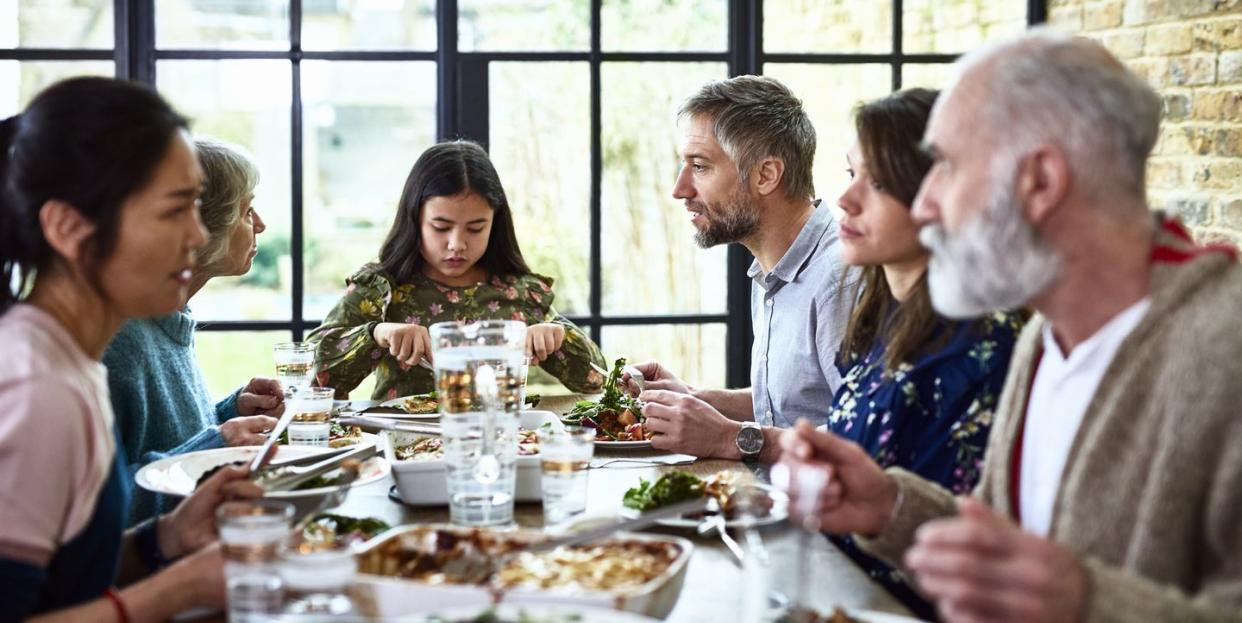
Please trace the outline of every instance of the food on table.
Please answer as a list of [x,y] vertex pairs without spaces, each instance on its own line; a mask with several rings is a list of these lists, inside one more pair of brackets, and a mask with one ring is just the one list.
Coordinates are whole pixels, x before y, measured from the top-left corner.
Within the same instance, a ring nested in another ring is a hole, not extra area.
[[406,412],[410,414],[433,414],[438,412],[438,403],[435,391],[427,393],[414,395],[406,398],[401,402],[401,408]]
[[[537,553],[521,552],[508,559],[491,580],[490,585],[500,588],[576,589],[615,591],[639,587],[663,574],[682,552],[676,544],[656,541],[618,540],[601,543],[559,548],[553,551]],[[461,584],[463,579],[444,572],[449,561],[477,552],[492,557],[521,550],[528,541],[485,530],[458,531],[428,527],[399,535],[360,556],[359,570],[364,573],[412,579],[431,584]]]
[[523,610],[519,611],[516,619],[510,616],[502,617],[491,608],[471,617],[447,619],[437,615],[432,615],[427,619],[428,623],[582,623],[587,620],[579,613],[572,613],[543,616],[532,615]]
[[[340,469],[327,474],[313,478],[294,487],[291,491],[300,491],[333,486],[341,484],[344,474]],[[207,470],[199,477],[195,484],[195,490],[217,472],[226,467],[248,465],[250,461],[235,461],[227,463],[221,464]]]
[[327,513],[318,515],[306,525],[302,532],[303,542],[299,545],[299,549],[332,549],[346,547],[365,541],[390,528],[389,524],[377,518],[357,518]]
[[834,608],[831,615],[822,615],[814,610],[795,606],[777,618],[773,623],[864,623],[850,616],[839,608]]
[[329,446],[332,448],[339,448],[357,444],[362,442],[363,438],[363,432],[360,426],[343,426],[334,420],[330,425],[329,438]]
[[567,424],[579,425],[596,429],[596,441],[642,441],[649,440],[653,434],[645,427],[645,418],[642,414],[642,403],[619,388],[618,381],[626,362],[626,358],[618,358],[603,385],[603,394],[599,401],[580,401],[561,419]]
[[[440,436],[422,438],[412,443],[394,447],[394,454],[398,460],[437,460],[443,458],[443,442]],[[539,453],[538,439],[536,432],[526,429],[518,429],[518,456],[533,456]]]
[[[714,498],[720,510],[716,511],[730,518],[735,514],[738,489],[737,472],[724,470],[705,478],[700,478],[688,472],[682,471],[674,471],[663,475],[654,482],[641,479],[639,485],[626,491],[622,502],[625,507],[645,512],[687,500],[703,497]],[[772,500],[764,494],[756,503],[758,515],[765,516],[770,511]]]

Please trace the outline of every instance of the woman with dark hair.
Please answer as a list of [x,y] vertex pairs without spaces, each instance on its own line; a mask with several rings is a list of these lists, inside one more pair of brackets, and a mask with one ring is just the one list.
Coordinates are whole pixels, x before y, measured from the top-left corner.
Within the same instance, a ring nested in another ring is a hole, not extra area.
[[[939,316],[932,307],[927,281],[928,251],[919,243],[919,229],[909,210],[933,160],[919,147],[937,92],[912,88],[860,106],[855,113],[857,140],[846,155],[851,182],[837,202],[844,212],[840,226],[843,261],[863,269],[854,294],[857,301],[844,336],[838,364],[843,380],[827,419],[827,430],[858,443],[884,467],[896,466],[913,471],[958,493],[968,493],[978,479],[991,421],[1002,387],[1015,340],[1024,321],[1020,314],[1000,313],[981,319],[958,321]],[[910,589],[899,572],[860,551],[849,537],[833,537],[844,551],[920,616],[934,618],[935,609]]]
[[373,398],[386,399],[431,391],[435,385],[430,371],[417,365],[431,356],[428,327],[435,322],[458,320],[511,319],[527,323],[527,355],[572,391],[596,392],[605,380],[590,365],[606,366],[599,349],[579,328],[553,310],[553,279],[530,272],[520,251],[508,202],[496,171],[482,147],[466,140],[434,145],[420,156],[407,178],[394,223],[380,251],[378,263],[368,264],[347,280],[347,292],[308,339],[317,342],[317,383],[334,388],[341,399],[373,372],[377,375]]
[[261,496],[244,469],[224,469],[172,512],[124,533],[130,490],[126,459],[115,432],[104,367],[99,360],[111,337],[128,318],[167,314],[184,305],[196,253],[206,240],[196,206],[203,177],[182,119],[153,91],[134,84],[97,77],[63,81],[42,92],[21,115],[0,122],[0,339],[0,403],[6,408],[0,423],[0,599],[3,620],[68,621],[156,621],[188,609],[223,606],[222,563],[218,547],[204,548],[215,539],[214,509],[227,496]]

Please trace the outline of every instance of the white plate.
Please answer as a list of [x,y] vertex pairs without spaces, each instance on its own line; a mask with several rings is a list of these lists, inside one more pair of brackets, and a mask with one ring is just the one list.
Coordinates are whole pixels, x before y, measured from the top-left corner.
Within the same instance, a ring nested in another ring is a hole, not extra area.
[[[788,518],[788,496],[783,492],[769,485],[757,484],[751,485],[765,491],[774,503],[767,516],[756,518],[753,524],[758,527],[766,526],[778,523]],[[704,517],[696,518],[677,517],[673,518],[657,520],[658,525],[678,528],[695,529],[704,522]],[[625,517],[638,517],[642,512],[628,507],[622,507],[620,514]],[[735,518],[726,520],[725,526],[729,528],[742,528],[744,523]]]
[[597,440],[594,442],[596,448],[608,450],[637,449],[650,449],[652,445],[650,440],[636,441],[601,441]]
[[[183,497],[192,493],[200,476],[214,467],[239,461],[248,462],[259,452],[260,446],[241,447],[206,450],[169,457],[143,466],[135,476],[136,483],[145,489],[158,493]],[[387,461],[377,455],[362,463],[358,479],[350,485],[355,487],[371,483],[386,477],[391,470]],[[276,462],[324,453],[326,449],[307,446],[290,446],[280,445],[272,461]],[[337,487],[332,486],[312,489],[269,493],[266,497],[278,499],[293,499],[320,496],[333,492]]]
[[412,414],[404,412],[403,402],[412,396],[404,396],[382,402],[377,406],[399,409],[403,411],[400,413],[377,413],[365,414],[370,416],[394,419],[437,419],[441,416],[438,411],[433,413],[421,414]]
[[[516,605],[501,604],[491,611],[503,621],[518,621],[522,614],[541,623],[658,623],[660,620],[633,613],[594,607],[538,604]],[[474,621],[490,609],[477,607],[455,608],[442,611],[415,621],[422,622],[433,622],[448,621],[454,623],[460,621],[465,623]]]

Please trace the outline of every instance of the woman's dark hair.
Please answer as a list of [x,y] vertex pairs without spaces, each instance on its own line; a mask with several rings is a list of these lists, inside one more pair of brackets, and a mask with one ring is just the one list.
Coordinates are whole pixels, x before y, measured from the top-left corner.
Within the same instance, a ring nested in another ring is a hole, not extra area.
[[42,91],[20,115],[0,121],[0,314],[24,297],[39,272],[57,259],[43,234],[39,216],[42,206],[51,199],[68,203],[96,227],[85,247],[85,267],[93,283],[98,269],[114,250],[123,201],[150,181],[177,131],[188,125],[154,90],[138,84],[103,78],[76,78],[60,82]]
[[476,193],[486,201],[493,210],[493,220],[488,245],[479,263],[491,275],[521,275],[531,272],[522,256],[516,236],[510,207],[498,175],[485,150],[475,142],[458,140],[440,143],[426,150],[415,163],[407,177],[393,225],[380,251],[379,260],[384,270],[398,283],[410,283],[420,273],[423,263],[421,252],[421,214],[425,202],[434,197],[451,197],[467,192]]
[[[931,302],[926,271],[919,279],[905,301],[898,303],[893,297],[881,265],[864,266],[853,293],[856,303],[847,326],[839,357],[845,365],[868,354],[881,339],[885,342],[884,367],[889,372],[895,371],[902,363],[912,363],[916,356],[932,351],[952,337],[955,325],[935,312]],[[909,208],[932,164],[931,158],[921,149],[920,144],[938,91],[924,89],[907,89],[859,106],[854,111],[857,136],[867,171],[883,191]]]

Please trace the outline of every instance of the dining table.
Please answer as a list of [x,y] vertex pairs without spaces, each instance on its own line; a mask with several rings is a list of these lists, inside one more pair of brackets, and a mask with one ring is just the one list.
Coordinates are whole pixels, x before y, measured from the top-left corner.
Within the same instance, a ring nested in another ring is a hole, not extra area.
[[[911,616],[903,605],[864,572],[822,534],[806,535],[788,520],[757,529],[767,559],[766,572],[769,589],[792,600],[799,593],[796,576],[801,554],[807,556],[809,574],[804,604],[826,614],[837,607]],[[724,622],[737,620],[749,588],[745,583],[742,565],[717,533],[703,537],[695,529],[658,527],[647,530],[689,539],[695,545],[679,598],[666,620],[672,623]],[[606,449],[597,444],[594,463],[601,466],[589,469],[586,517],[615,516],[621,512],[623,494],[644,479],[651,481],[668,472],[680,469],[704,477],[724,471],[734,472],[740,482],[768,483],[768,466],[729,460],[699,459],[687,464],[665,465],[657,463],[671,453],[650,448]],[[352,488],[339,506],[329,512],[350,516],[379,518],[392,525],[449,523],[448,506],[409,506],[400,501],[391,475],[381,480]],[[540,503],[517,503],[513,514],[518,528],[539,530],[546,527]],[[572,408],[578,396],[544,397],[535,408],[562,414]],[[354,401],[352,408],[365,409],[369,403]],[[605,464],[602,459],[626,459]]]

